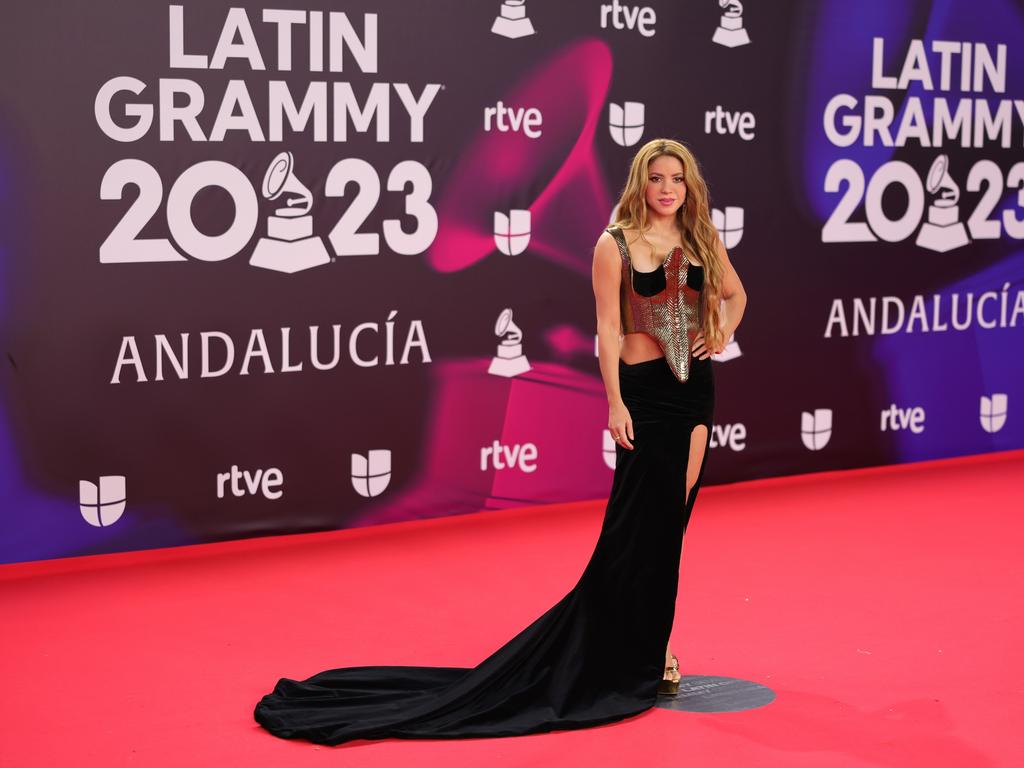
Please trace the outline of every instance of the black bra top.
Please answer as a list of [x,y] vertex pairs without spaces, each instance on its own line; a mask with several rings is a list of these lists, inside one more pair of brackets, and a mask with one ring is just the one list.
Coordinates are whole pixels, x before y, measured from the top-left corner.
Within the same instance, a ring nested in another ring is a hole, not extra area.
[[[647,297],[655,296],[666,288],[666,279],[664,264],[650,272],[640,272],[632,269],[633,287],[637,294]],[[702,266],[690,263],[686,272],[686,285],[696,291],[701,291],[704,280],[704,271]]]

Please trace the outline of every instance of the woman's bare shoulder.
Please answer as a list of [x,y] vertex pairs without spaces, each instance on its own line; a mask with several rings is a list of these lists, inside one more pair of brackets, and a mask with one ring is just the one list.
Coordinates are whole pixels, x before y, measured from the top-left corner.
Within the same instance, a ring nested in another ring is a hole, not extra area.
[[602,231],[596,243],[595,248],[596,251],[610,254],[617,253],[618,249],[616,238],[607,229]]

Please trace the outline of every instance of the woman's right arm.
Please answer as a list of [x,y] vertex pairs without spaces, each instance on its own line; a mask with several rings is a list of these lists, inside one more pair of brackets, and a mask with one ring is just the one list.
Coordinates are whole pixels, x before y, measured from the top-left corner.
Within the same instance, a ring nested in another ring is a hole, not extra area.
[[618,373],[620,319],[621,258],[613,236],[605,230],[595,245],[592,276],[596,305],[599,366],[605,386],[609,407],[609,427],[613,435],[625,435],[628,439],[618,440],[623,446],[632,449],[633,427],[628,411],[621,397]]

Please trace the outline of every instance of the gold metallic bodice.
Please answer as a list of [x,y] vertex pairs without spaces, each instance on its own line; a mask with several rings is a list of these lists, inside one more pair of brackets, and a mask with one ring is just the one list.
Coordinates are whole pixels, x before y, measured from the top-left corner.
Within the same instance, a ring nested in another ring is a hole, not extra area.
[[[644,296],[636,292],[633,279],[634,271],[622,228],[613,225],[605,229],[616,239],[622,262],[622,277],[620,291],[620,316],[623,335],[639,332],[646,333],[655,339],[661,348],[670,367],[678,380],[685,383],[689,377],[692,341],[700,329],[700,300],[703,283],[703,268],[698,265],[691,265],[680,248],[674,249],[658,269],[664,271],[665,287],[653,296]],[[688,274],[692,270],[700,275],[691,275],[688,283]]]

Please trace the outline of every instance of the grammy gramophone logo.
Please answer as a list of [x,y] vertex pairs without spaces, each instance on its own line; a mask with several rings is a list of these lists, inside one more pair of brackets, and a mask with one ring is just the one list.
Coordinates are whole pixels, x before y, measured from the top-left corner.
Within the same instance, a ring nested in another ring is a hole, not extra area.
[[532,23],[526,13],[525,0],[505,0],[501,5],[500,14],[495,18],[490,32],[509,38],[517,38],[531,35],[535,33]]
[[922,225],[915,242],[919,246],[939,252],[945,252],[969,244],[969,239],[964,224],[960,221],[958,204],[960,193],[959,187],[949,174],[949,156],[941,153],[933,163],[926,178],[925,188],[935,198],[928,208],[927,219]]
[[267,219],[267,237],[260,237],[249,263],[254,266],[287,273],[293,273],[329,263],[330,257],[321,238],[313,235],[313,220],[309,212],[312,206],[312,193],[294,174],[294,159],[291,152],[284,151],[277,155],[270,164],[265,174],[262,187],[262,196],[269,201],[281,201],[279,205]]
[[522,331],[512,320],[512,308],[505,308],[500,314],[496,322],[494,330],[495,335],[501,339],[495,354],[488,369],[489,374],[507,377],[512,377],[530,370],[531,366],[523,353],[522,338]]
[[720,23],[713,36],[713,42],[731,48],[746,45],[751,42],[749,35],[743,24],[743,6],[740,0],[718,0],[719,7],[724,10],[720,18]]

